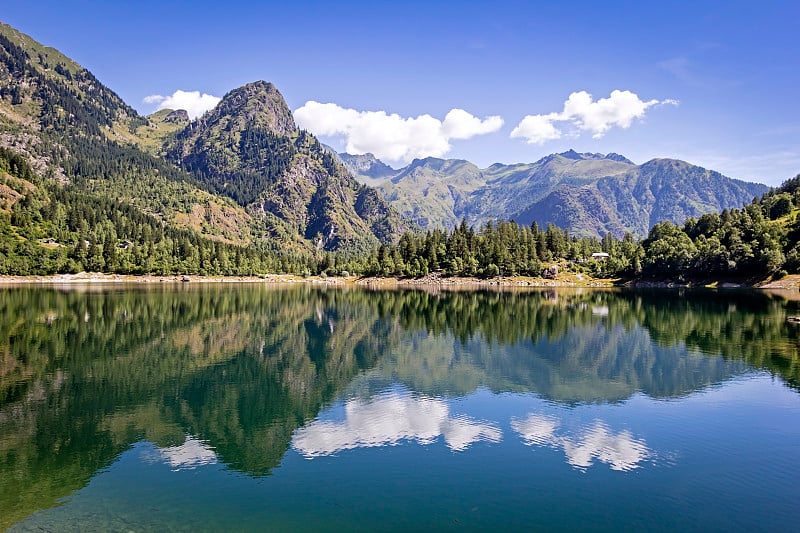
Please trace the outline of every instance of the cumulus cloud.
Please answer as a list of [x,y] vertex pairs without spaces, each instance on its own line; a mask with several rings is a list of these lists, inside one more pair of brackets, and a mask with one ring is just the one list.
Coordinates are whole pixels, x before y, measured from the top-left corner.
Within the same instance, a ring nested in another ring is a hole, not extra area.
[[494,116],[488,117],[482,120],[462,109],[454,108],[448,112],[442,124],[442,131],[448,137],[454,139],[468,139],[474,136],[492,133],[500,129],[503,124],[502,118],[498,116]]
[[553,123],[559,119],[559,114],[555,113],[551,113],[547,115],[526,115],[511,133],[511,138],[525,138],[529,144],[542,144],[545,142],[561,138],[562,133]]
[[678,101],[673,99],[642,101],[638,95],[630,91],[613,90],[609,97],[594,100],[592,95],[586,91],[572,92],[565,102],[561,112],[525,116],[510,134],[511,138],[524,138],[530,144],[542,144],[548,141],[560,138],[565,134],[564,127],[571,127],[578,132],[590,132],[594,138],[601,138],[611,127],[629,128],[634,120],[643,118],[647,109],[657,105],[678,105]]
[[426,397],[411,397],[394,393],[389,393],[368,401],[357,399],[349,400],[345,405],[344,421],[317,420],[296,431],[292,443],[294,448],[307,458],[331,455],[339,451],[358,448],[396,445],[405,440],[425,445],[433,443],[441,436],[452,451],[465,451],[471,444],[479,441],[500,442],[502,435],[500,429],[489,423],[474,420],[467,417],[450,415],[448,404],[438,399]]
[[190,91],[176,90],[171,96],[154,95],[150,95],[144,98],[143,102],[150,105],[157,104],[159,109],[181,109],[186,110],[189,116],[193,119],[198,117],[207,111],[214,108],[222,98],[197,91]]
[[585,470],[592,466],[595,459],[609,465],[612,470],[625,471],[641,467],[641,462],[653,456],[643,440],[634,438],[631,433],[626,430],[616,433],[600,421],[571,435],[557,434],[559,423],[554,417],[531,413],[526,419],[512,419],[511,427],[518,432],[526,445],[533,446],[545,446],[562,449],[569,464],[578,469]]
[[498,131],[503,126],[503,119],[498,116],[491,116],[481,119],[462,109],[451,109],[442,121],[427,114],[414,117],[402,117],[397,114],[388,114],[384,111],[361,111],[341,107],[336,104],[309,101],[294,112],[295,119],[300,127],[320,136],[343,137],[346,144],[346,152],[354,154],[371,153],[384,161],[408,163],[415,158],[444,156],[451,148],[450,140],[461,140]]

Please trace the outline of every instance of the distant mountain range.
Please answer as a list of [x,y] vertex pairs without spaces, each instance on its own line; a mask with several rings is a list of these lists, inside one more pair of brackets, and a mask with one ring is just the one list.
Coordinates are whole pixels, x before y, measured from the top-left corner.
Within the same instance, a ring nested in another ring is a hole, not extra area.
[[655,159],[638,166],[620,154],[579,153],[571,151],[547,156],[534,163],[505,165],[499,163],[483,169],[465,160],[428,158],[415,160],[403,169],[394,170],[370,154],[362,155],[339,154],[341,161],[359,180],[378,188],[389,203],[402,214],[424,228],[452,228],[463,218],[471,225],[478,225],[494,219],[513,220],[526,225],[535,221],[540,225],[551,223],[581,235],[602,237],[607,232],[621,238],[627,231],[642,238],[657,221],[668,220],[681,224],[688,218],[728,208],[740,207],[769,190],[765,185],[737,180],[686,162],[672,159]]

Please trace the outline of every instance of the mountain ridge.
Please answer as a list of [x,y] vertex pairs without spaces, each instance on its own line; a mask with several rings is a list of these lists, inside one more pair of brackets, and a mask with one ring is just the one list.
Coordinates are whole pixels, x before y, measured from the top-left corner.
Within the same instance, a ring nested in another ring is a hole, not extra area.
[[[607,232],[621,238],[627,231],[644,238],[651,226],[663,219],[682,224],[685,219],[729,208],[740,207],[769,190],[766,186],[726,177],[719,173],[677,159],[657,158],[638,165],[619,153],[581,153],[569,150],[544,156],[534,163],[494,164],[482,169],[464,160],[433,158],[417,159],[382,181],[373,183],[400,212],[424,227],[454,228],[463,217],[472,226],[492,220],[513,220],[525,224],[536,222],[543,227],[552,222],[579,235],[601,237]],[[469,168],[469,180],[464,181],[464,168]],[[582,197],[587,205],[575,201]],[[359,169],[350,168],[356,176]]]

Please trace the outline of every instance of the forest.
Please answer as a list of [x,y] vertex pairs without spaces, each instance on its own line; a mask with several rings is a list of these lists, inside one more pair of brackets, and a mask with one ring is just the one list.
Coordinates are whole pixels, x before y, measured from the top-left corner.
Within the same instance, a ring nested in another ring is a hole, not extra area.
[[[396,244],[380,246],[371,251],[329,252],[287,249],[267,237],[247,246],[199,236],[196,232],[172,228],[136,206],[69,185],[61,185],[37,175],[25,157],[5,148],[0,153],[0,275],[42,275],[83,271],[134,274],[258,275],[273,273],[417,277],[431,274],[488,278],[499,276],[552,276],[559,270],[601,278],[637,279],[697,282],[716,280],[754,280],[800,272],[800,175],[741,208],[689,219],[681,226],[666,221],[656,224],[642,241],[629,234],[618,240],[609,234],[602,239],[577,236],[555,226],[521,226],[512,221],[492,221],[477,229],[463,222],[451,231],[435,230],[404,233]],[[121,158],[95,161],[97,165],[120,165]],[[591,258],[600,251],[608,257]]]
[[[529,227],[502,221],[487,224],[477,231],[463,223],[451,232],[434,231],[404,234],[396,246],[381,246],[361,268],[365,274],[383,276],[423,276],[435,271],[446,276],[538,276],[547,274],[554,263],[572,272],[603,278],[637,279],[682,282],[707,282],[729,280],[744,282],[762,280],[769,277],[777,278],[800,271],[800,208],[800,175],[740,209],[732,209],[688,219],[682,226],[666,221],[655,224],[645,239],[637,240],[629,233],[619,240],[608,234],[601,240],[570,235],[568,231],[549,225],[543,230],[534,223]],[[592,258],[592,253],[605,252],[609,257]]]

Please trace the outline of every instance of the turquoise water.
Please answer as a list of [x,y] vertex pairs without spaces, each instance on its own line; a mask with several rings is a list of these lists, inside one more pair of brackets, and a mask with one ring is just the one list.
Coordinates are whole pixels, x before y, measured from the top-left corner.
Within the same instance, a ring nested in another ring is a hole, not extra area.
[[800,394],[800,328],[785,321],[800,305],[787,295],[737,291],[677,291],[383,292],[228,284],[203,286],[18,288],[0,290],[0,527],[16,531],[218,531],[533,530],[794,530],[800,514]]

